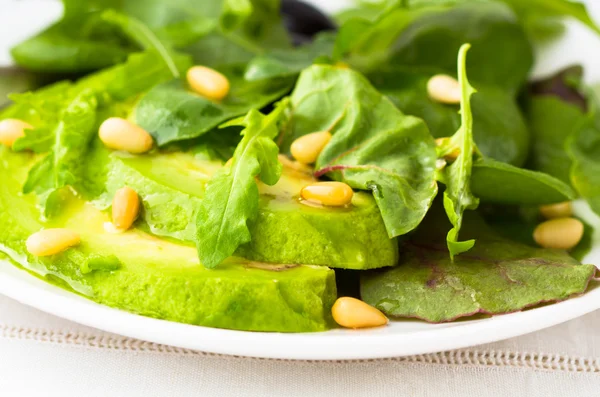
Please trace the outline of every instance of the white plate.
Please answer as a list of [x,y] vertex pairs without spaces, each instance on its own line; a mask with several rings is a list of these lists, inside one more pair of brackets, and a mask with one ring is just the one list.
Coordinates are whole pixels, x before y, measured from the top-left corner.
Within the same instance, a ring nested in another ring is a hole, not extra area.
[[[0,261],[0,292],[25,304],[78,323],[134,338],[181,347],[216,353],[283,359],[310,359],[321,360],[378,358],[428,353],[466,347],[500,340],[539,330],[580,316],[600,308],[600,287],[580,297],[552,305],[496,317],[445,324],[428,324],[417,321],[397,321],[384,328],[363,331],[341,330],[307,334],[256,333],[215,329],[176,323],[144,317],[103,306],[49,284],[13,266],[5,261]],[[8,59],[7,50],[12,43],[31,33],[61,12],[57,4],[46,1],[35,1],[35,7],[30,6],[31,1],[1,3],[0,9],[0,46],[0,61]],[[535,67],[536,74],[545,74],[553,69],[575,61],[581,62],[596,73],[600,73],[598,51],[590,51],[590,45],[600,49],[600,41],[583,29],[575,26],[570,29],[565,39],[541,51],[539,58],[545,61]],[[600,220],[594,217],[583,204],[577,204],[577,212],[596,225],[600,225]],[[600,243],[596,242],[593,251],[586,259],[590,263],[600,263]],[[592,76],[592,80],[600,80],[599,75]],[[580,53],[574,53],[572,48],[577,48]],[[30,10],[38,10],[33,16]],[[600,7],[595,7],[594,11],[600,11]]]

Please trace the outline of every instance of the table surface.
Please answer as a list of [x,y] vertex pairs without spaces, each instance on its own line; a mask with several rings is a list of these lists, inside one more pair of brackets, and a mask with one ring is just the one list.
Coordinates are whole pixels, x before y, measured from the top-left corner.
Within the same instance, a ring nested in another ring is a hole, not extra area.
[[505,396],[509,387],[511,396],[600,396],[600,311],[543,331],[504,341],[468,349],[393,359],[313,362],[257,359],[215,355],[145,342],[107,333],[57,318],[0,296],[0,395],[11,396],[144,396],[307,396],[333,395],[356,396],[371,395],[386,396]]

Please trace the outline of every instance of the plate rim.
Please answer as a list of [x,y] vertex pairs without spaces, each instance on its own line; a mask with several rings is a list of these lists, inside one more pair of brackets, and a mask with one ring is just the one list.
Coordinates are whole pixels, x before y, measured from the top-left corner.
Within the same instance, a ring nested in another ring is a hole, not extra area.
[[99,304],[69,291],[50,284],[5,260],[0,260],[0,293],[28,306],[73,322],[115,334],[150,342],[209,353],[269,359],[298,360],[357,360],[389,358],[432,353],[471,347],[519,336],[556,325],[584,315],[600,308],[600,288],[594,288],[582,295],[549,305],[518,312],[456,323],[446,327],[395,333],[384,328],[358,331],[337,329],[313,333],[277,333],[240,331],[192,325],[147,317]]

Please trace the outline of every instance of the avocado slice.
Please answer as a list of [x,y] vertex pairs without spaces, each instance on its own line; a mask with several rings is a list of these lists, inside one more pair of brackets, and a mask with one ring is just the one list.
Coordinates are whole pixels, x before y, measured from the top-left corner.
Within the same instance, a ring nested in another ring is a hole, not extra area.
[[[158,238],[139,230],[133,230],[120,234],[112,234],[104,231],[104,223],[110,220],[108,215],[71,194],[63,212],[49,224],[41,224],[34,197],[20,195],[22,184],[35,157],[33,154],[15,154],[3,147],[0,150],[0,225],[0,252],[13,262],[40,276],[53,280],[99,303],[140,314],[173,321],[213,327],[257,331],[304,332],[325,330],[331,326],[330,309],[336,297],[334,270],[319,266],[265,264],[237,258],[230,258],[216,269],[208,270],[199,264],[194,247]],[[83,242],[78,246],[55,256],[38,258],[27,253],[25,246],[26,237],[44,227],[67,227],[80,233]],[[117,261],[119,265],[90,271],[90,257],[97,262],[98,255]]]
[[[323,265],[330,267],[362,270],[396,265],[398,257],[397,239],[389,239],[378,208],[371,194],[363,192],[356,192],[350,207],[328,207],[308,205],[299,201],[300,190],[305,186],[316,181],[310,170],[299,167],[288,160],[284,162],[284,171],[280,180],[274,187],[258,183],[261,194],[258,219],[250,225],[252,241],[240,247],[235,255],[252,260],[274,263]],[[104,191],[95,202],[102,208],[107,208],[116,190],[126,185],[137,191],[143,201],[142,223],[136,226],[148,229],[152,234],[176,239],[191,244],[195,237],[195,212],[204,194],[204,188],[214,171],[222,167],[222,163],[198,158],[190,153],[158,153],[140,156],[111,152],[98,146],[92,155],[98,159],[88,162],[95,167],[103,163],[106,171],[95,171],[89,179],[100,178]]]

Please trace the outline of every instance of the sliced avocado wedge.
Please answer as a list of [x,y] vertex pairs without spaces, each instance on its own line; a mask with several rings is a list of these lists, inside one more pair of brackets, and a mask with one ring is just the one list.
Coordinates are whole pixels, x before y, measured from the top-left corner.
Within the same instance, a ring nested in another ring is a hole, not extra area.
[[[21,185],[35,156],[27,154],[15,154],[4,148],[0,148],[0,225],[0,251],[13,262],[42,277],[49,277],[97,302],[136,313],[173,321],[213,327],[255,331],[304,332],[325,330],[331,326],[330,309],[336,297],[334,270],[318,266],[265,264],[232,257],[216,269],[208,270],[198,263],[196,250],[192,247],[155,237],[138,229],[115,235],[104,230],[104,224],[109,221],[108,215],[78,198],[70,196],[64,211],[48,225],[40,223],[34,197],[20,195]],[[66,227],[80,233],[82,242],[79,246],[53,256],[38,258],[28,254],[24,244],[29,235],[45,227]],[[111,266],[90,271],[88,260],[100,256],[108,258]]]
[[[299,201],[300,190],[305,186],[316,181],[310,171],[284,161],[284,171],[281,179],[275,186],[259,185],[261,194],[259,216],[250,226],[253,241],[238,248],[236,255],[252,260],[273,263],[323,265],[336,268],[359,269],[369,269],[396,265],[398,256],[396,239],[389,239],[378,208],[371,194],[357,191],[349,207],[328,207],[308,205]],[[204,187],[214,171],[223,166],[220,161],[209,161],[197,158],[189,153],[161,153],[139,156],[126,155],[97,147],[93,156],[106,158],[92,163],[106,165],[107,171],[98,175],[107,175],[104,185],[105,191],[96,202],[102,208],[107,208],[116,190],[126,185],[137,191],[141,198],[143,206],[139,227],[146,228],[154,235],[172,238],[191,244],[195,237],[195,212],[204,194]]]

